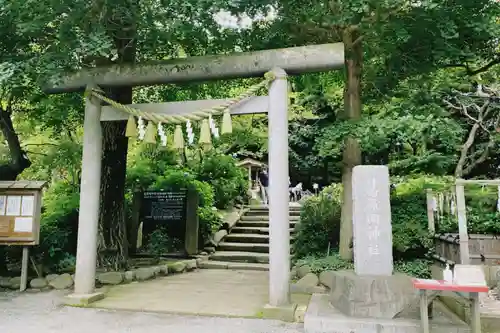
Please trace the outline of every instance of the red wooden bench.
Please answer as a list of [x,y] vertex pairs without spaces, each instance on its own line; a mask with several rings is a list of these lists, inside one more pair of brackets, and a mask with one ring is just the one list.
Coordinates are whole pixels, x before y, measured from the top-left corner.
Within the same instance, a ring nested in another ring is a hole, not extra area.
[[[471,333],[481,333],[479,297],[479,293],[488,292],[489,288],[485,285],[461,285],[439,280],[417,279],[413,279],[413,286],[420,291],[420,312],[422,333],[430,333],[429,322],[429,306],[432,302],[434,298],[444,291],[448,291],[456,293],[456,294],[469,300],[471,309]],[[429,295],[428,291],[432,291]]]

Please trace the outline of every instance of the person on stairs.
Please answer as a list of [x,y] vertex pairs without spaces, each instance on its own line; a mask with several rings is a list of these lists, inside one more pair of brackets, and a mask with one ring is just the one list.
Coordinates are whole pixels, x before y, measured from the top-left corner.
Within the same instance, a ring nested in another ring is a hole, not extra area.
[[269,180],[268,173],[266,169],[263,169],[259,174],[259,182],[261,183],[262,189],[262,199],[264,204],[269,204],[268,192]]

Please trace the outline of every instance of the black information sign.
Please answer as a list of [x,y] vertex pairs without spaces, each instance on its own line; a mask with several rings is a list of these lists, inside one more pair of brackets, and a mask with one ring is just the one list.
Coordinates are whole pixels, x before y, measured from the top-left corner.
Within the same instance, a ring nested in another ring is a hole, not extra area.
[[167,232],[170,242],[174,242],[183,248],[185,243],[187,215],[187,191],[186,189],[171,191],[144,191],[141,207],[141,212],[143,224],[143,236],[145,241],[148,242],[152,233],[158,229],[162,229]]
[[142,209],[143,217],[145,221],[184,222],[186,218],[187,202],[187,190],[180,190],[178,191],[147,191],[143,193]]

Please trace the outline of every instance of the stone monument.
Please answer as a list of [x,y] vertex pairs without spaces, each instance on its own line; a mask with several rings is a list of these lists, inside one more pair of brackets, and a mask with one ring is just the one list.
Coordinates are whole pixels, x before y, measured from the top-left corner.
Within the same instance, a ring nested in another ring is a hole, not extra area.
[[[414,288],[410,277],[402,274],[393,274],[392,231],[391,222],[389,170],[387,166],[356,166],[353,170],[353,226],[355,271],[346,270],[333,272],[333,281],[330,295],[324,296],[317,294],[313,295],[305,317],[304,325],[306,333],[399,333],[420,332],[418,307],[419,303],[418,293]],[[465,325],[456,326],[448,321],[445,332],[461,332]]]
[[384,166],[356,166],[353,171],[353,219],[354,257],[355,271],[335,271],[333,287],[331,293],[330,302],[340,311],[348,316],[393,319],[413,302],[417,300],[417,294],[414,290],[409,277],[397,274],[393,275],[392,235],[390,201],[390,184],[388,168]]

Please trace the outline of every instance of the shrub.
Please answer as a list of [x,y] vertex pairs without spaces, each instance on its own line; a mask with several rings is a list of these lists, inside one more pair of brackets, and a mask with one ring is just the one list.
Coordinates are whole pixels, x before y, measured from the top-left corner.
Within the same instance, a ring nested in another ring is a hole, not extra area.
[[338,247],[340,227],[341,199],[341,189],[340,185],[332,185],[322,190],[319,196],[314,196],[307,199],[302,207],[300,218],[300,222],[297,227],[297,232],[293,246],[294,251],[294,255],[296,259],[312,255],[325,254],[329,247],[334,248]]
[[395,189],[391,194],[391,208],[393,239],[394,255],[395,259],[406,259],[425,258],[432,244],[428,231],[428,225],[426,203],[426,188],[440,189],[445,188],[450,184],[451,179],[444,177],[414,176],[416,177],[393,177],[392,180],[395,185]]
[[217,155],[213,153],[205,156],[198,168],[197,172],[198,174],[197,179],[211,184],[214,190],[215,198],[215,206],[219,209],[224,209],[230,207],[239,197],[241,201],[247,197],[248,185],[247,177],[244,171],[235,164],[235,160],[233,157],[225,155]]
[[153,255],[156,259],[160,258],[162,254],[170,252],[178,251],[182,245],[182,241],[174,238],[169,237],[166,229],[160,227],[152,232],[150,236],[146,247],[148,252]]
[[327,256],[308,256],[297,261],[296,264],[298,266],[308,265],[313,273],[318,274],[324,271],[329,271],[346,270],[353,269],[354,267],[353,263],[345,260],[341,259],[338,253],[333,253]]
[[35,247],[35,252],[38,260],[48,269],[52,271],[61,271],[74,264],[74,258],[76,253],[78,226],[79,190],[75,185],[63,182],[59,182],[52,185],[44,194],[44,207],[41,219],[40,240],[39,246]]

